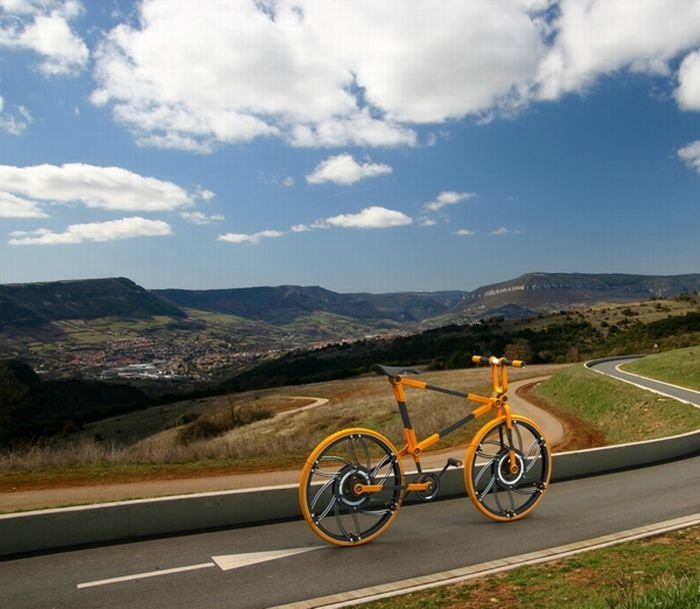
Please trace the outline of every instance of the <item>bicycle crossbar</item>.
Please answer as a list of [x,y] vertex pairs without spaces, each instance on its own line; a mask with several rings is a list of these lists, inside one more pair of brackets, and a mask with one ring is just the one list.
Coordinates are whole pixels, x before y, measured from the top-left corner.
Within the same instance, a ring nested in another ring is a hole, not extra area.
[[467,423],[476,418],[473,412],[469,414],[439,432],[439,436],[443,437],[454,431],[463,425]]
[[470,394],[458,391],[437,386],[426,384],[425,387],[426,390],[442,393],[461,398],[468,399],[469,395]]

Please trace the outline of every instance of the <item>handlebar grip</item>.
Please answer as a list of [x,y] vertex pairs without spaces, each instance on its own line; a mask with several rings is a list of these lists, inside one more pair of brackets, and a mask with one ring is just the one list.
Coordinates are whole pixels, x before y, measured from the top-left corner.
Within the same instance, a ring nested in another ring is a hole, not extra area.
[[507,366],[512,366],[517,368],[521,368],[525,366],[526,362],[522,360],[509,360],[505,358],[497,358],[493,356],[489,357],[477,355],[473,355],[471,359],[473,363],[487,365],[485,364]]

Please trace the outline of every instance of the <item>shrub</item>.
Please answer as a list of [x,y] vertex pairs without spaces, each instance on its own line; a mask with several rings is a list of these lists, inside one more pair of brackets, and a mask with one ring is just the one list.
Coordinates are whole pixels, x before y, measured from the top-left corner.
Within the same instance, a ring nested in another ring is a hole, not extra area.
[[218,436],[226,430],[214,422],[205,419],[197,420],[178,431],[177,440],[179,444],[187,445],[193,442],[212,438]]
[[194,422],[198,419],[199,415],[193,412],[185,412],[178,417],[175,422],[175,426],[178,427]]

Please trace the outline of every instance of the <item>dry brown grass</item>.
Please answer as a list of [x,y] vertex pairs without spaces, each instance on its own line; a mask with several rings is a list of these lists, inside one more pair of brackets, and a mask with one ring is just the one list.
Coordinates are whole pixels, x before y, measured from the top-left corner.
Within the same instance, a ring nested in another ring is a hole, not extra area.
[[[229,470],[272,469],[293,466],[303,461],[314,446],[330,433],[348,427],[368,427],[382,432],[400,447],[403,438],[401,421],[386,377],[367,375],[359,378],[200,400],[193,404],[173,408],[169,418],[186,410],[196,410],[200,416],[214,419],[224,416],[233,403],[238,406],[257,404],[283,414],[234,429],[219,437],[183,444],[177,441],[177,428],[169,428],[127,445],[110,440],[97,442],[86,434],[74,440],[39,444],[0,454],[0,470],[7,473],[33,472],[86,467],[210,463],[214,468],[226,463]],[[458,420],[472,409],[472,403],[438,393],[409,390],[408,401],[411,418],[420,438]],[[425,373],[420,379],[433,384],[465,391],[490,393],[488,369],[468,369]],[[146,421],[151,427],[160,415],[161,426],[170,424],[157,410],[153,413],[133,413],[133,423],[127,415],[109,424],[125,430],[120,436],[139,438],[138,430],[130,428]],[[540,366],[511,371],[511,381],[546,374],[559,367]],[[477,422],[452,434],[436,448],[464,443],[473,433]],[[309,400],[293,399],[300,395],[327,398],[328,403],[306,411],[289,411],[307,405]]]

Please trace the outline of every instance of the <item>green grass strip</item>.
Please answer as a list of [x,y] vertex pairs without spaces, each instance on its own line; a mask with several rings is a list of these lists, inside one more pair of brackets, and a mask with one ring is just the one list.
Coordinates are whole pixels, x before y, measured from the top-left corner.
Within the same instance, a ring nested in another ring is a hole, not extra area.
[[558,408],[584,420],[599,430],[605,437],[607,444],[613,444],[640,441],[684,433],[700,428],[700,409],[653,393],[597,373],[581,365],[577,365],[560,372],[538,386],[535,390],[536,396]]
[[520,567],[511,571],[458,584],[386,599],[361,605],[362,609],[485,609],[491,607],[502,609],[519,609],[525,607],[535,607],[541,609],[697,609],[700,605],[700,554],[697,550],[700,539],[700,526],[659,536],[584,553],[566,560],[542,565]]
[[626,371],[696,390],[700,390],[700,344],[696,346],[652,355],[624,364],[621,368]]

